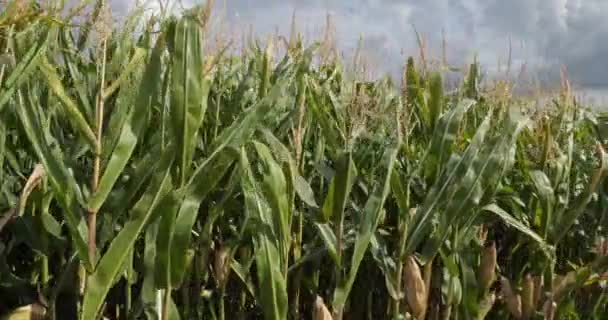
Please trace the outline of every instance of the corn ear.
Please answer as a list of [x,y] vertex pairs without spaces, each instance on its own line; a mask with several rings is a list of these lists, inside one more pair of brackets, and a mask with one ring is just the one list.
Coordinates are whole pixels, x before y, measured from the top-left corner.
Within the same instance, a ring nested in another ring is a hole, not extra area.
[[557,275],[553,285],[552,296],[556,298],[558,300],[567,290],[570,286],[576,282],[576,272],[572,271],[565,275],[566,276]]
[[515,292],[512,288],[510,283],[508,279],[504,277],[501,277],[502,294],[508,311],[513,316],[517,319],[522,319],[522,305],[521,296]]
[[534,281],[533,277],[529,274],[527,274],[524,279],[522,287],[522,317],[525,319],[529,319],[534,312],[535,306],[534,300],[535,290],[534,285]]
[[44,306],[38,303],[32,304],[20,307],[14,310],[3,318],[3,320],[41,320],[45,319],[46,310]]
[[539,305],[540,300],[542,296],[543,288],[543,278],[540,274],[539,276],[535,276],[533,277],[534,287],[534,295],[533,299],[534,305],[535,307]]
[[593,250],[594,254],[595,253],[599,256],[604,256],[608,255],[608,239],[606,239],[602,237],[601,237],[597,239],[596,239]]
[[229,247],[222,245],[216,250],[214,260],[214,275],[219,287],[224,287],[228,279],[230,272],[230,252]]
[[427,308],[427,290],[419,267],[413,256],[408,256],[406,259],[405,268],[404,273],[405,271],[405,291],[408,304],[412,310],[416,319],[422,319]]
[[489,289],[495,280],[496,276],[495,274],[497,254],[496,250],[496,246],[493,240],[489,245],[484,248],[481,254],[481,259],[479,271],[478,276],[478,284],[484,291]]
[[548,298],[543,307],[543,310],[544,320],[553,320],[555,316],[555,312],[557,307],[557,305],[553,300],[552,298]]
[[319,296],[317,296],[315,300],[314,307],[314,309],[313,320],[333,320],[332,316],[330,312],[324,303],[323,299]]

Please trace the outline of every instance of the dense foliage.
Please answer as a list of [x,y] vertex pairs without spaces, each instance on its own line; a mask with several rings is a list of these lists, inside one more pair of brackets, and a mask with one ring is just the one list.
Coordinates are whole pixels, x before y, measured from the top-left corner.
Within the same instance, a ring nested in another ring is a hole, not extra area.
[[608,243],[606,239],[608,196],[604,178],[608,163],[602,147],[606,132],[603,118],[576,103],[564,78],[561,94],[540,107],[510,96],[509,82],[481,85],[479,65],[473,63],[456,91],[443,90],[446,69],[410,59],[405,63],[402,85],[387,78],[369,81],[360,73],[347,71],[324,42],[305,45],[297,35],[278,43],[250,43],[240,56],[206,48],[205,25],[211,12],[209,6],[195,8],[177,17],[147,17],[137,10],[118,28],[107,23],[103,1],[97,1],[89,18],[77,26],[62,7],[34,7],[22,1],[8,1],[0,18],[0,316],[63,319],[223,319],[605,319],[608,307]]

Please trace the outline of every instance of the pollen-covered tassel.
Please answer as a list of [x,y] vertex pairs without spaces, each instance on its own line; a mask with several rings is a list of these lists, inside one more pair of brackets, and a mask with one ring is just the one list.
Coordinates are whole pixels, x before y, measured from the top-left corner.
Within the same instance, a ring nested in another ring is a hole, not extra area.
[[523,319],[529,319],[533,314],[535,310],[534,295],[535,294],[534,281],[533,277],[528,273],[523,280],[522,291],[522,315]]
[[506,306],[508,310],[511,314],[513,316],[517,319],[521,319],[522,315],[522,305],[521,296],[515,292],[514,292],[508,279],[504,277],[501,277],[501,281],[502,293]]
[[492,242],[484,248],[481,254],[481,259],[479,271],[478,276],[478,283],[481,288],[485,291],[489,289],[494,282],[496,277],[495,273],[497,257],[496,247],[494,241]]
[[415,319],[423,319],[425,313],[427,308],[427,290],[419,267],[413,256],[408,256],[406,259],[404,281],[405,279],[406,299],[414,315]]
[[324,303],[323,299],[319,296],[317,296],[315,300],[314,307],[313,320],[333,320],[332,316],[330,312]]

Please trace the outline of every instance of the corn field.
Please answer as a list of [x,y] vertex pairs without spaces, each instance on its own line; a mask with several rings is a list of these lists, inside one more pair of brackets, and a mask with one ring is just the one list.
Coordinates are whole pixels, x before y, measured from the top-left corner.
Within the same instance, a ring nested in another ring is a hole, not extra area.
[[0,319],[272,319],[608,319],[608,185],[605,180],[608,163],[603,144],[608,137],[608,118],[577,103],[564,76],[560,93],[538,107],[512,94],[509,82],[484,82],[480,64],[469,65],[455,90],[445,85],[447,68],[413,57],[404,62],[403,79],[380,78],[373,81],[346,66],[324,41],[307,44],[298,35],[267,42],[252,41],[238,54],[208,49],[209,4],[187,10],[175,17],[164,13],[152,17],[136,9],[120,26],[108,23],[106,5],[98,0],[85,20],[74,23],[76,12],[62,8],[62,0],[39,7],[24,1],[6,1],[0,14]]

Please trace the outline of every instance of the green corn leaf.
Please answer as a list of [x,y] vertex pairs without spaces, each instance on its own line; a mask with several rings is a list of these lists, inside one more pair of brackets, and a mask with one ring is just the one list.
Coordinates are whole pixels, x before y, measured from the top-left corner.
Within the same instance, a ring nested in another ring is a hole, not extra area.
[[409,104],[414,105],[419,102],[420,78],[416,70],[413,57],[409,56],[406,63],[405,80],[405,84],[406,88],[405,92],[406,96],[406,100]]
[[338,266],[339,260],[337,250],[337,241],[336,236],[331,228],[328,224],[315,223],[315,225],[331,257]]
[[[466,171],[466,166],[478,153],[485,139],[487,133],[490,128],[490,118],[488,115],[480,126],[464,154],[459,160],[451,161],[457,163],[447,169],[433,186],[425,198],[422,206],[411,221],[411,225],[408,229],[407,241],[404,254],[407,256],[412,253],[415,249],[424,239],[433,222],[433,217],[438,207],[446,200],[446,196],[457,188],[457,179],[461,178]],[[458,117],[454,118],[455,110],[445,115],[444,117],[450,117],[450,121],[442,119],[436,130],[436,135],[442,132],[441,136],[456,134],[447,128],[453,128],[458,126],[458,124],[450,124],[450,122],[459,120]],[[461,104],[457,108],[465,108],[472,103],[470,101],[465,104]],[[435,136],[434,135],[433,140],[444,140]],[[439,141],[437,145],[443,145]],[[439,150],[434,152],[443,152]],[[450,140],[450,138],[445,139]]]
[[280,252],[282,256],[281,262],[286,264],[282,266],[286,271],[287,267],[286,262],[288,259],[289,249],[291,242],[291,218],[292,216],[287,195],[287,183],[286,178],[280,166],[274,159],[269,148],[255,140],[253,143],[256,151],[262,164],[263,169],[262,174],[264,178],[262,184],[263,190],[267,200],[272,210],[272,216],[263,216],[261,221],[274,227],[272,229],[279,242]]
[[202,123],[207,106],[207,96],[210,89],[204,74],[201,25],[192,17],[184,17],[175,25],[173,45],[171,52],[172,57],[171,108],[170,115],[172,120],[175,140],[179,154],[177,163],[180,175],[180,185],[182,186],[186,183],[186,179],[189,175],[194,149],[196,145],[198,130]]
[[259,231],[254,237],[254,241],[255,257],[259,289],[257,299],[263,311],[264,319],[269,320],[279,320],[286,319],[288,307],[287,288],[287,277],[286,270],[281,267],[288,262],[282,261],[281,246],[279,236],[272,230],[277,223],[273,220],[274,214],[270,204],[265,199],[263,195],[263,191],[257,189],[249,161],[243,150],[240,157],[241,169],[243,173],[241,182],[244,196],[246,210],[253,216],[262,221],[267,228]]
[[150,223],[146,230],[145,237],[145,247],[143,253],[143,278],[141,292],[141,300],[144,306],[144,311],[148,320],[156,319],[160,316],[153,312],[156,301],[158,291],[155,285],[155,268],[156,246],[156,241],[158,233],[159,223],[160,219],[157,217],[156,221]]
[[[0,181],[4,181],[3,177],[4,173],[4,171],[5,153],[7,148],[6,143],[7,130],[4,121],[0,120]],[[1,189],[1,184],[0,187]]]
[[154,273],[154,281],[156,289],[165,289],[170,288],[171,282],[171,254],[173,238],[173,233],[175,226],[176,215],[179,209],[181,198],[176,190],[166,195],[157,208],[158,214],[160,218],[156,241],[156,247]]
[[78,203],[76,198],[77,186],[74,178],[69,172],[58,150],[52,150],[43,131],[40,119],[41,114],[35,110],[30,98],[24,98],[22,92],[18,91],[17,95],[20,106],[16,108],[18,116],[29,141],[35,151],[37,156],[44,167],[47,175],[51,183],[52,188],[57,197],[62,208],[63,214],[80,259],[89,270],[92,268],[92,261],[90,261],[88,253],[88,246],[86,242],[86,226],[82,216],[77,214],[82,211],[78,208]]
[[332,221],[337,224],[343,222],[343,216],[347,201],[355,181],[356,173],[356,169],[350,152],[346,152],[337,160],[335,173],[331,182],[328,193],[324,201],[322,211],[324,221]]
[[466,83],[465,94],[466,97],[472,99],[476,99],[478,95],[479,67],[477,62],[475,62],[470,65],[468,76]]
[[132,155],[136,145],[141,138],[151,108],[156,99],[158,93],[162,70],[161,61],[162,53],[164,49],[164,41],[161,37],[157,42],[141,82],[137,102],[127,120],[122,126],[120,136],[102,176],[97,190],[89,200],[88,205],[91,210],[98,210],[104,203],[117,180],[122,173]]
[[111,243],[108,249],[101,259],[94,273],[89,277],[84,299],[81,319],[96,319],[96,316],[104,302],[106,296],[113,284],[122,269],[121,267],[127,258],[139,235],[149,220],[157,205],[163,197],[172,187],[170,170],[174,157],[172,150],[168,150],[162,157],[158,166],[157,173],[153,178],[142,197],[133,208],[130,219],[121,230]]
[[0,83],[0,111],[2,111],[7,102],[13,97],[16,91],[30,76],[33,70],[37,68],[41,60],[47,49],[47,44],[52,32],[49,32],[46,37],[42,38],[37,45],[31,47],[17,64],[7,78]]
[[11,56],[9,54],[5,53],[1,54],[0,55],[0,67],[4,68],[6,66],[11,65],[13,61]]
[[454,184],[455,188],[445,198],[445,204],[438,229],[430,240],[426,243],[421,257],[422,261],[428,261],[436,254],[440,247],[447,238],[450,229],[458,230],[469,226],[475,219],[478,213],[477,209],[484,195],[492,195],[504,173],[511,168],[514,159],[516,138],[527,121],[523,120],[512,125],[501,133],[500,137],[488,141],[482,145],[475,144],[474,148],[481,150],[472,152],[476,156],[469,158],[465,158],[462,166],[463,174]]
[[550,240],[553,244],[557,244],[566,234],[578,218],[587,208],[587,206],[591,201],[595,193],[596,193],[608,171],[608,157],[604,151],[600,149],[600,167],[596,169],[594,174],[585,191],[576,198],[573,206],[560,215],[560,220],[554,222],[556,223],[550,235]]
[[381,237],[379,237],[377,232],[372,237],[370,243],[370,251],[379,268],[381,269],[385,279],[385,285],[390,296],[394,299],[403,299],[404,297],[397,286],[397,272],[394,260],[383,242]]
[[66,117],[71,121],[73,126],[82,134],[89,144],[92,149],[97,145],[97,140],[94,133],[86,119],[79,109],[75,102],[69,97],[65,90],[57,72],[47,59],[44,58],[40,60],[39,69],[46,79],[49,86],[62,103]]
[[551,231],[550,229],[553,225],[554,218],[553,213],[556,199],[554,190],[549,179],[543,171],[535,170],[529,173],[531,181],[536,191],[536,193],[542,208],[541,223],[542,233],[545,238]]
[[128,182],[122,187],[118,189],[114,189],[110,194],[104,203],[106,210],[110,211],[119,212],[131,207],[133,203],[137,200],[137,196],[141,194],[142,189],[154,173],[150,168],[155,167],[158,162],[158,155],[162,153],[160,144],[152,144],[154,145],[146,150],[150,151],[138,159],[133,159],[133,162],[130,167],[130,170],[124,170],[129,177]]
[[284,85],[290,82],[284,79],[273,86],[266,97],[241,115],[233,124],[222,131],[212,144],[212,150],[216,150],[196,169],[184,190],[184,199],[180,207],[176,221],[171,254],[171,277],[173,285],[181,283],[186,267],[186,250],[190,244],[191,232],[201,203],[233,164],[236,158],[230,148],[238,149],[251,138],[262,120],[269,116],[269,112],[273,102],[278,101]]
[[[115,80],[104,90],[102,99],[106,99],[114,93],[124,82],[129,80],[129,77],[144,60],[146,56],[146,50],[140,47],[137,47],[130,60],[126,66],[122,69],[118,79]],[[162,41],[162,38],[157,40],[157,44],[159,40]],[[158,49],[158,43],[156,47]]]
[[191,231],[198,215],[198,211],[201,203],[215,187],[226,174],[236,159],[232,153],[225,150],[224,152],[217,153],[208,159],[197,169],[192,178],[191,183],[186,186],[186,194],[181,203],[176,217],[171,244],[170,256],[171,282],[173,287],[177,287],[182,282],[187,266],[187,250],[189,247],[191,239]]
[[309,206],[313,208],[319,208],[314,197],[314,193],[310,185],[299,173],[294,160],[289,150],[273,133],[266,129],[261,129],[263,139],[271,150],[279,162],[287,164],[293,183],[294,190],[300,199]]
[[250,278],[249,272],[249,268],[255,257],[252,257],[252,259],[246,263],[242,264],[236,260],[232,259],[231,264],[231,269],[237,276],[242,282],[245,286],[248,292],[251,296],[255,296],[255,292],[254,285]]
[[51,235],[58,239],[64,239],[63,235],[61,233],[61,227],[60,223],[56,220],[56,218],[47,212],[43,212],[41,215],[42,223],[45,230],[47,232]]
[[551,246],[539,235],[527,226],[518,220],[510,214],[496,204],[492,203],[483,207],[482,210],[492,213],[499,217],[505,224],[516,229],[533,240],[547,253],[551,253],[552,251]]
[[390,191],[390,182],[396,158],[397,153],[399,149],[399,144],[392,146],[384,153],[382,164],[382,168],[387,168],[385,173],[379,183],[369,197],[362,211],[362,219],[358,227],[353,254],[351,258],[351,262],[347,277],[343,281],[337,285],[333,298],[333,305],[334,309],[342,310],[350,293],[353,284],[356,278],[359,267],[363,259],[372,238],[378,226],[385,201]]
[[294,187],[297,194],[302,201],[312,208],[318,208],[318,204],[316,202],[312,188],[308,182],[301,175],[296,175],[294,182]]
[[60,35],[60,40],[65,48],[69,48],[62,51],[62,56],[68,76],[72,79],[78,79],[78,81],[70,81],[77,94],[77,97],[79,102],[78,106],[81,112],[89,121],[93,121],[93,113],[94,111],[89,94],[87,91],[89,83],[86,80],[86,69],[82,70],[78,68],[83,64],[78,59],[79,57],[76,53],[75,44],[67,27]]
[[424,160],[428,162],[427,166],[431,166],[430,172],[430,176],[434,176],[440,172],[450,156],[458,134],[458,130],[461,124],[463,116],[475,103],[473,100],[463,100],[452,110],[439,118],[438,124],[433,132],[433,136],[432,138],[428,156],[429,157]]
[[429,113],[431,128],[430,126],[431,131],[435,129],[436,123],[443,111],[443,98],[444,100],[443,83],[441,73],[435,72],[431,75],[430,82],[430,86],[429,90],[430,94],[428,105],[429,103]]
[[323,92],[318,84],[316,84],[312,78],[308,78],[309,82],[308,86],[311,90],[307,90],[307,96],[306,100],[309,105],[314,121],[316,121],[322,132],[323,137],[328,140],[329,144],[337,149],[339,145],[340,147],[346,139],[343,132],[340,128],[338,121],[333,121],[335,118],[325,106]]
[[404,221],[409,221],[409,212],[410,208],[408,192],[407,188],[410,188],[406,185],[410,183],[408,182],[404,183],[398,170],[394,170],[391,179],[391,190],[394,197],[399,207],[399,213],[400,217],[404,219]]

